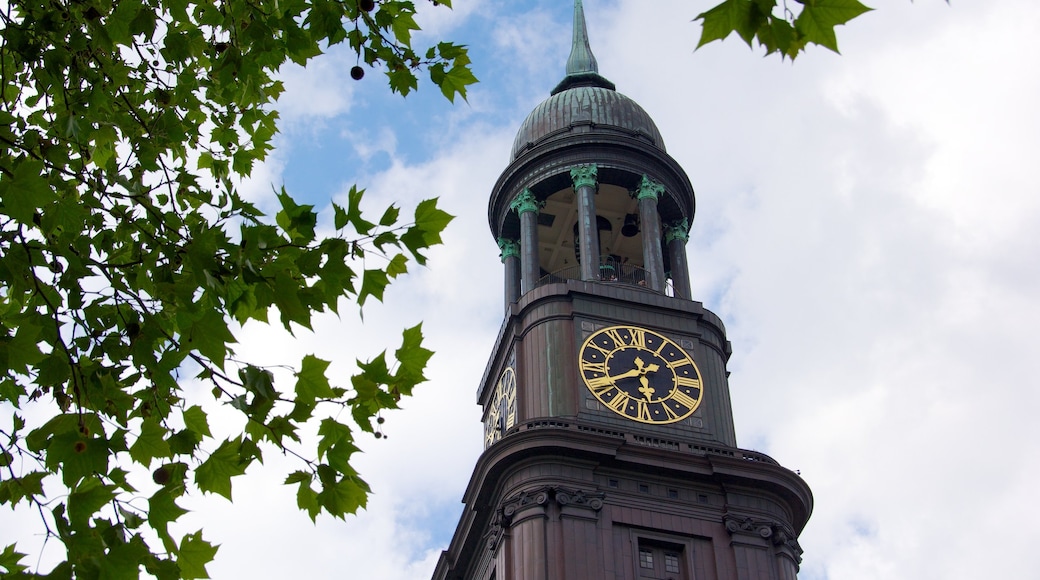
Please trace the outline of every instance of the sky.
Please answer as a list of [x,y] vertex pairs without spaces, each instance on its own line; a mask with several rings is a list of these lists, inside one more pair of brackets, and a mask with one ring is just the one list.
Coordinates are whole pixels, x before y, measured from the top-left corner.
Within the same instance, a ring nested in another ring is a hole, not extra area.
[[[694,51],[700,30],[693,18],[714,0],[585,0],[589,34],[601,73],[654,117],[670,153],[686,170],[696,191],[697,213],[688,247],[694,296],[725,321],[734,353],[728,365],[738,445],[766,453],[801,474],[815,494],[814,512],[802,535],[801,580],[1029,578],[1040,568],[1035,492],[1040,476],[1040,439],[1033,425],[1040,402],[1035,366],[1040,354],[1040,180],[1037,173],[1040,136],[1040,4],[1032,0],[973,2],[874,0],[875,10],[838,29],[841,55],[816,47],[792,63],[750,49],[735,37]],[[360,317],[346,309],[293,336],[255,325],[242,330],[239,354],[290,365],[308,352],[334,361],[330,373],[346,384],[354,362],[397,347],[401,329],[420,323],[435,352],[425,385],[383,424],[385,439],[364,438],[356,465],[374,490],[368,509],[343,521],[321,516],[315,524],[295,508],[294,490],[279,483],[292,465],[271,453],[234,486],[234,503],[198,495],[185,500],[184,532],[201,528],[221,549],[208,569],[213,578],[429,578],[459,519],[462,495],[484,441],[475,395],[503,316],[501,263],[487,223],[487,201],[522,121],[562,77],[570,43],[571,2],[455,0],[453,12],[419,1],[420,46],[445,38],[468,44],[478,78],[466,101],[450,105],[428,81],[406,99],[391,95],[377,70],[355,83],[348,75],[356,57],[337,48],[303,68],[283,70],[282,126],[275,151],[242,190],[265,209],[275,208],[272,183],[321,208],[344,198],[352,183],[368,189],[366,203],[376,214],[389,202],[408,208],[431,196],[456,217],[424,269],[417,267]],[[186,387],[204,397],[204,384]]]

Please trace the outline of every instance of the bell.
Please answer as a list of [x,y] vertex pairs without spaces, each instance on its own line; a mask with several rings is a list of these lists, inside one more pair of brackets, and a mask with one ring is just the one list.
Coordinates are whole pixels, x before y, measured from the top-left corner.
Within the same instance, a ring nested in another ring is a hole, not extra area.
[[634,237],[639,233],[638,216],[639,215],[630,213],[625,216],[623,225],[621,229],[621,234],[625,237]]

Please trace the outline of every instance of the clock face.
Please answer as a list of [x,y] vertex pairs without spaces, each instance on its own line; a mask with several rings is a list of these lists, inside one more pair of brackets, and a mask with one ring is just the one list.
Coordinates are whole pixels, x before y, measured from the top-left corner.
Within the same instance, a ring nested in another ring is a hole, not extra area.
[[585,340],[579,354],[580,371],[584,384],[598,400],[614,412],[629,419],[645,423],[658,424],[674,423],[690,416],[701,403],[703,392],[699,370],[690,356],[676,343],[653,331],[632,326],[613,326],[596,331]]
[[508,429],[512,428],[516,421],[516,380],[515,371],[511,368],[507,368],[500,377],[491,400],[485,424],[485,448],[499,440]]

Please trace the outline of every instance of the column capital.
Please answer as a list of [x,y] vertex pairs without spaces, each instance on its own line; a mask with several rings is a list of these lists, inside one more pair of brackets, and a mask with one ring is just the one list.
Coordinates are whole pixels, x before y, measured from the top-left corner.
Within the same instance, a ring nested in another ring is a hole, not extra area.
[[571,169],[570,173],[574,189],[576,190],[583,186],[592,187],[594,190],[598,188],[598,168],[596,164],[588,164],[575,167]]
[[498,246],[500,249],[500,258],[503,263],[509,258],[520,258],[520,242],[517,240],[506,238],[498,238]]
[[651,198],[655,200],[658,200],[661,194],[664,193],[665,189],[663,185],[653,180],[644,174],[637,190],[637,199],[641,200],[645,198]]
[[528,187],[524,189],[510,204],[510,209],[517,212],[518,216],[528,212],[536,212],[544,206],[544,202],[538,200]]
[[758,538],[769,542],[778,548],[788,553],[796,565],[800,563],[803,551],[797,540],[797,535],[788,525],[769,519],[752,518],[748,516],[726,513],[723,518],[724,527],[731,536],[744,536]]
[[679,240],[685,243],[689,241],[689,226],[687,218],[683,220],[669,223],[664,225],[666,244],[676,240]]

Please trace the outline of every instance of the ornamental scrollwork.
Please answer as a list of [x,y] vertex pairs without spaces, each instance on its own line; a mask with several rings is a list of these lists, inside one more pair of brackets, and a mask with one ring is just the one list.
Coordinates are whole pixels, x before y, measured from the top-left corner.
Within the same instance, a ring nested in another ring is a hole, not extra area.
[[755,536],[769,541],[778,548],[787,548],[797,563],[801,562],[802,549],[799,544],[793,531],[783,524],[770,520],[762,520],[728,514],[723,517],[725,528],[732,535],[744,535]]

